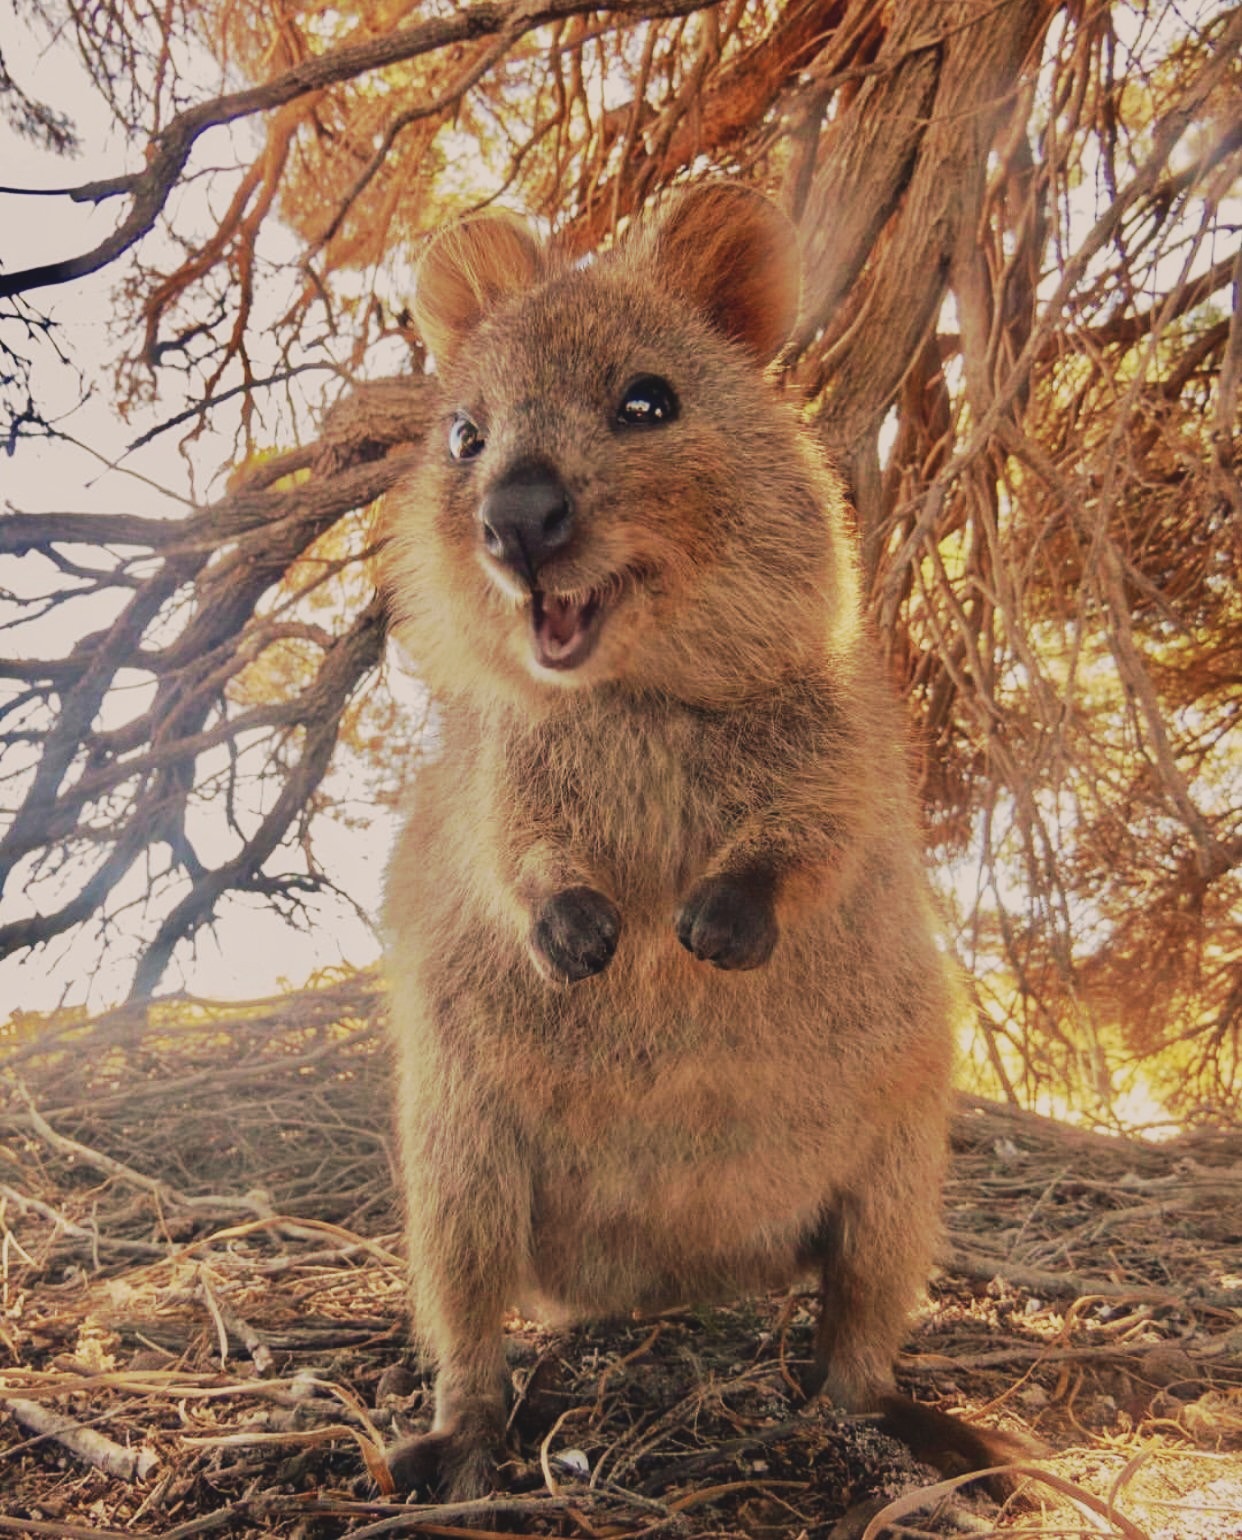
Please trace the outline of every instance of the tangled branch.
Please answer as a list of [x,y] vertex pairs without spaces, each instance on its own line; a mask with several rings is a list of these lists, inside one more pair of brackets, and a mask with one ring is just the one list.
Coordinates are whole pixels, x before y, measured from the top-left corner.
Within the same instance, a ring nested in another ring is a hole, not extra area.
[[[0,846],[11,893],[26,889],[28,908],[0,926],[0,949],[25,950],[114,915],[154,849],[162,860],[134,987],[147,991],[230,892],[294,906],[317,880],[311,833],[334,749],[380,659],[383,627],[369,578],[369,503],[414,463],[433,400],[406,312],[409,252],[446,215],[501,199],[520,205],[575,257],[608,241],[672,181],[709,170],[745,179],[781,200],[800,224],[807,274],[803,313],[781,380],[849,479],[877,631],[916,720],[920,782],[944,893],[975,988],[974,1065],[987,1088],[1029,1103],[1060,1086],[1101,1116],[1144,1081],[1185,1117],[1236,1102],[1242,1010],[1242,933],[1237,925],[1242,797],[1229,753],[1242,635],[1231,579],[1242,551],[1236,422],[1242,369],[1236,181],[1242,166],[1242,11],[1216,4],[1189,22],[1171,5],[952,0],[932,14],[915,0],[546,1],[436,11],[385,32],[362,13],[281,15],[241,0],[212,17],[186,6],[177,24],[253,83],[186,108],[176,92],[172,30],[140,34],[154,76],[145,168],[64,192],[65,197],[127,202],[117,230],[88,253],[0,277],[13,303],[116,261],[126,336],[117,385],[126,410],[161,403],[133,450],[174,429],[196,435],[236,408],[238,472],[226,496],[178,521],[128,513],[13,512],[0,520],[0,553],[41,564],[42,591],[20,599],[18,632],[50,613],[83,616],[69,652],[5,662],[0,732],[15,813]],[[296,449],[301,389],[315,372],[359,383],[334,406],[320,441]],[[227,167],[191,171],[190,152],[207,131],[246,118],[263,130]],[[7,367],[11,448],[41,420],[29,366]],[[66,0],[90,66],[115,98],[99,11]],[[192,230],[171,192],[201,174],[218,193],[209,230]],[[0,359],[24,359],[42,338],[27,306],[25,339]]]

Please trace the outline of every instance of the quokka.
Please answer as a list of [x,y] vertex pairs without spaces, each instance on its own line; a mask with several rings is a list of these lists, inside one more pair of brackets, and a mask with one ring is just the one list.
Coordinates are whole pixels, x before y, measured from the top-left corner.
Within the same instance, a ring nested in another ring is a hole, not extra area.
[[385,914],[416,1333],[436,1365],[434,1428],[394,1457],[399,1473],[436,1467],[446,1496],[471,1499],[492,1487],[504,1423],[503,1310],[523,1300],[567,1318],[664,1308],[782,1286],[815,1269],[823,1286],[810,1386],[849,1410],[882,1410],[909,1442],[985,1465],[997,1447],[984,1435],[894,1394],[892,1361],[937,1239],[950,1077],[949,979],[936,939],[895,705],[865,635],[842,487],[764,375],[795,322],[800,271],[793,227],[769,201],[736,184],[695,186],[588,266],[559,263],[512,217],[480,215],[439,233],[419,267],[415,316],[442,378],[447,414],[420,471],[390,498],[386,577],[395,629],[438,703],[438,733],[389,868]]

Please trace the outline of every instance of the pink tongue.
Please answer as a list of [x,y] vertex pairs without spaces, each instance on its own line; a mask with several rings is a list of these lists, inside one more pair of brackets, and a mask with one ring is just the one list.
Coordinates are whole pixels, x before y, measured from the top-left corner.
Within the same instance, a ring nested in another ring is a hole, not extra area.
[[546,594],[543,600],[543,618],[541,630],[546,640],[556,648],[562,650],[572,643],[581,628],[584,606]]

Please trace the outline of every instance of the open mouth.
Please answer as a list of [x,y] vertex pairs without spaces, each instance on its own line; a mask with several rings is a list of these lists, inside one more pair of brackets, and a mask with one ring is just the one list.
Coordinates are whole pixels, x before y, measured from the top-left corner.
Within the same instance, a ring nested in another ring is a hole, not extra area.
[[533,648],[536,660],[542,667],[567,671],[580,666],[590,655],[597,641],[604,613],[602,595],[593,591],[581,599],[557,595],[536,590],[532,597],[531,617]]

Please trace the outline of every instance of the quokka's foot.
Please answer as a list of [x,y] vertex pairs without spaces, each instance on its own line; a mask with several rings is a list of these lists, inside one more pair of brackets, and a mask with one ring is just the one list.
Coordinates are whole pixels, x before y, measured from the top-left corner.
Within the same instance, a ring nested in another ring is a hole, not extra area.
[[478,1430],[457,1425],[402,1440],[387,1451],[386,1460],[397,1491],[406,1493],[418,1490],[434,1494],[446,1502],[466,1502],[485,1498],[497,1488],[497,1450],[492,1439],[481,1435]]
[[772,956],[779,934],[770,884],[738,877],[716,876],[699,883],[680,908],[676,920],[676,933],[681,944],[697,958],[724,970],[747,970],[763,966]]
[[561,982],[574,983],[603,971],[612,959],[621,930],[621,917],[616,905],[604,895],[587,886],[577,886],[556,893],[544,903],[531,930],[530,947],[537,965],[546,976]]

